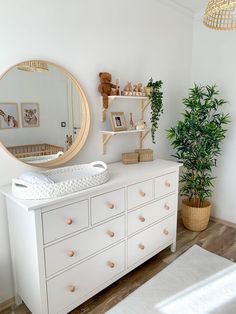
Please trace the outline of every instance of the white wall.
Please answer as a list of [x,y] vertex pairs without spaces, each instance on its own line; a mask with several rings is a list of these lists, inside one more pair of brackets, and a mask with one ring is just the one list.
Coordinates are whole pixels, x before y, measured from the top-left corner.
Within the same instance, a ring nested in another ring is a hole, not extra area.
[[[162,117],[160,124],[157,145],[153,146],[150,139],[146,141],[145,146],[155,148],[155,156],[169,158],[171,150],[164,131],[174,124],[180,111],[181,100],[189,85],[191,64],[192,28],[192,18],[189,13],[174,6],[167,6],[170,1],[150,0],[119,0],[85,0],[49,0],[34,1],[30,0],[0,0],[0,30],[1,46],[0,73],[11,66],[26,59],[40,58],[55,62],[67,68],[80,82],[87,96],[91,111],[91,130],[85,146],[73,163],[88,162],[97,159],[101,159],[107,162],[120,160],[121,153],[135,149],[137,141],[135,136],[126,137],[122,136],[114,138],[108,147],[108,154],[102,157],[101,152],[99,131],[104,127],[100,121],[100,99],[97,91],[98,81],[98,72],[107,71],[112,73],[114,80],[119,77],[121,86],[127,81],[146,83],[151,76],[155,79],[162,79],[164,83],[165,103],[164,109],[165,113]],[[5,207],[0,199],[0,221],[3,226],[0,230],[0,302],[12,297],[12,290],[9,266],[9,255],[6,228]],[[12,176],[17,176],[24,168],[16,161],[8,162],[0,153],[0,185],[9,182]],[[125,108],[127,112],[136,110],[132,104],[128,104],[120,108],[118,104],[113,106],[113,112]]]
[[230,113],[232,123],[228,127],[228,132],[222,147],[222,155],[219,159],[217,168],[215,172],[217,179],[214,181],[215,185],[215,190],[212,198],[214,202],[213,211],[213,216],[236,223],[236,209],[235,188],[236,160],[236,126],[235,122],[236,116],[236,90],[235,86],[236,54],[236,31],[216,31],[209,29],[202,25],[202,20],[200,16],[196,16],[194,27],[193,56],[193,63],[192,80],[197,83],[206,84],[217,84],[220,91],[220,96],[229,102],[224,108],[224,112]]

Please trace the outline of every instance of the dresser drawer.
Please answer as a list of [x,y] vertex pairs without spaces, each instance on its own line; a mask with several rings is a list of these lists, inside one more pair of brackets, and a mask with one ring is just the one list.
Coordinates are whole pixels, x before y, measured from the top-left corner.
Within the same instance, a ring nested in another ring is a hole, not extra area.
[[70,204],[42,214],[43,228],[44,243],[47,243],[64,236],[82,229],[88,227],[89,223],[88,214],[88,200],[84,200],[79,202]]
[[125,204],[124,189],[119,189],[114,191],[94,197],[91,200],[92,225],[102,221],[121,213],[124,212],[125,206]]
[[125,252],[124,243],[121,243],[117,245],[73,268],[54,278],[48,281],[47,285],[48,291],[49,309],[49,313],[58,313],[62,309],[79,300],[90,292],[114,277],[115,276],[124,271]]
[[155,198],[158,198],[170,193],[175,192],[177,188],[178,184],[178,177],[176,172],[172,172],[172,173],[158,177],[155,180]]
[[45,248],[46,275],[49,276],[66,267],[71,265],[108,246],[115,243],[120,240],[124,238],[125,234],[125,223],[124,216],[122,216],[113,220],[96,227],[53,245]]
[[175,210],[176,210],[177,199],[176,195],[172,195],[167,197],[160,200],[154,202],[138,209],[128,213],[128,233],[129,235],[165,217],[171,214]]
[[174,236],[175,224],[175,215],[172,215],[163,221],[138,234],[134,236],[128,240],[128,267],[136,263],[146,256],[150,254],[156,250],[163,245],[164,245],[172,240]]
[[153,194],[153,187],[154,183],[153,180],[147,180],[149,181],[145,181],[129,186],[128,189],[128,209],[130,209],[138,206],[150,201],[154,198]]

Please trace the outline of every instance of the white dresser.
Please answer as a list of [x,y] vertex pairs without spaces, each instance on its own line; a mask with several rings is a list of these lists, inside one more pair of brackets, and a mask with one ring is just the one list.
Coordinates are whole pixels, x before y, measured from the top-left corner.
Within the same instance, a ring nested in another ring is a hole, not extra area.
[[109,169],[111,176],[110,181],[103,185],[59,198],[38,201],[20,200],[12,197],[10,185],[0,188],[6,199],[10,236],[16,302],[20,303],[22,299],[33,314],[42,314],[67,313],[130,271],[168,246],[174,251],[176,243],[176,230],[178,191],[179,163],[162,160],[126,166],[120,163],[109,164]]

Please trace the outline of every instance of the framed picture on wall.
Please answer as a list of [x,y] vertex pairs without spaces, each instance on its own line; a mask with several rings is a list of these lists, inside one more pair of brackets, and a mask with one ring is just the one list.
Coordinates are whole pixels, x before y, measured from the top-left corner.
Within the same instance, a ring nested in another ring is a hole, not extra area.
[[0,103],[0,129],[9,129],[18,128],[19,126],[19,121],[18,104],[16,103]]
[[39,105],[38,103],[21,103],[21,108],[22,126],[25,127],[38,127],[40,126]]
[[110,114],[112,130],[115,131],[122,131],[127,130],[127,126],[125,118],[124,112],[111,112]]

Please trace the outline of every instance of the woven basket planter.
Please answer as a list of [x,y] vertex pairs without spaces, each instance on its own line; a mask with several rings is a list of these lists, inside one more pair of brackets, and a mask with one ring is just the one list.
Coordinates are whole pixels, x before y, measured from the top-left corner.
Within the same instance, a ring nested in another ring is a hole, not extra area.
[[202,231],[206,229],[208,225],[211,211],[211,203],[208,201],[204,201],[203,206],[204,207],[195,207],[191,204],[190,204],[188,199],[184,199],[182,202],[182,218],[184,226],[188,229],[192,231]]

